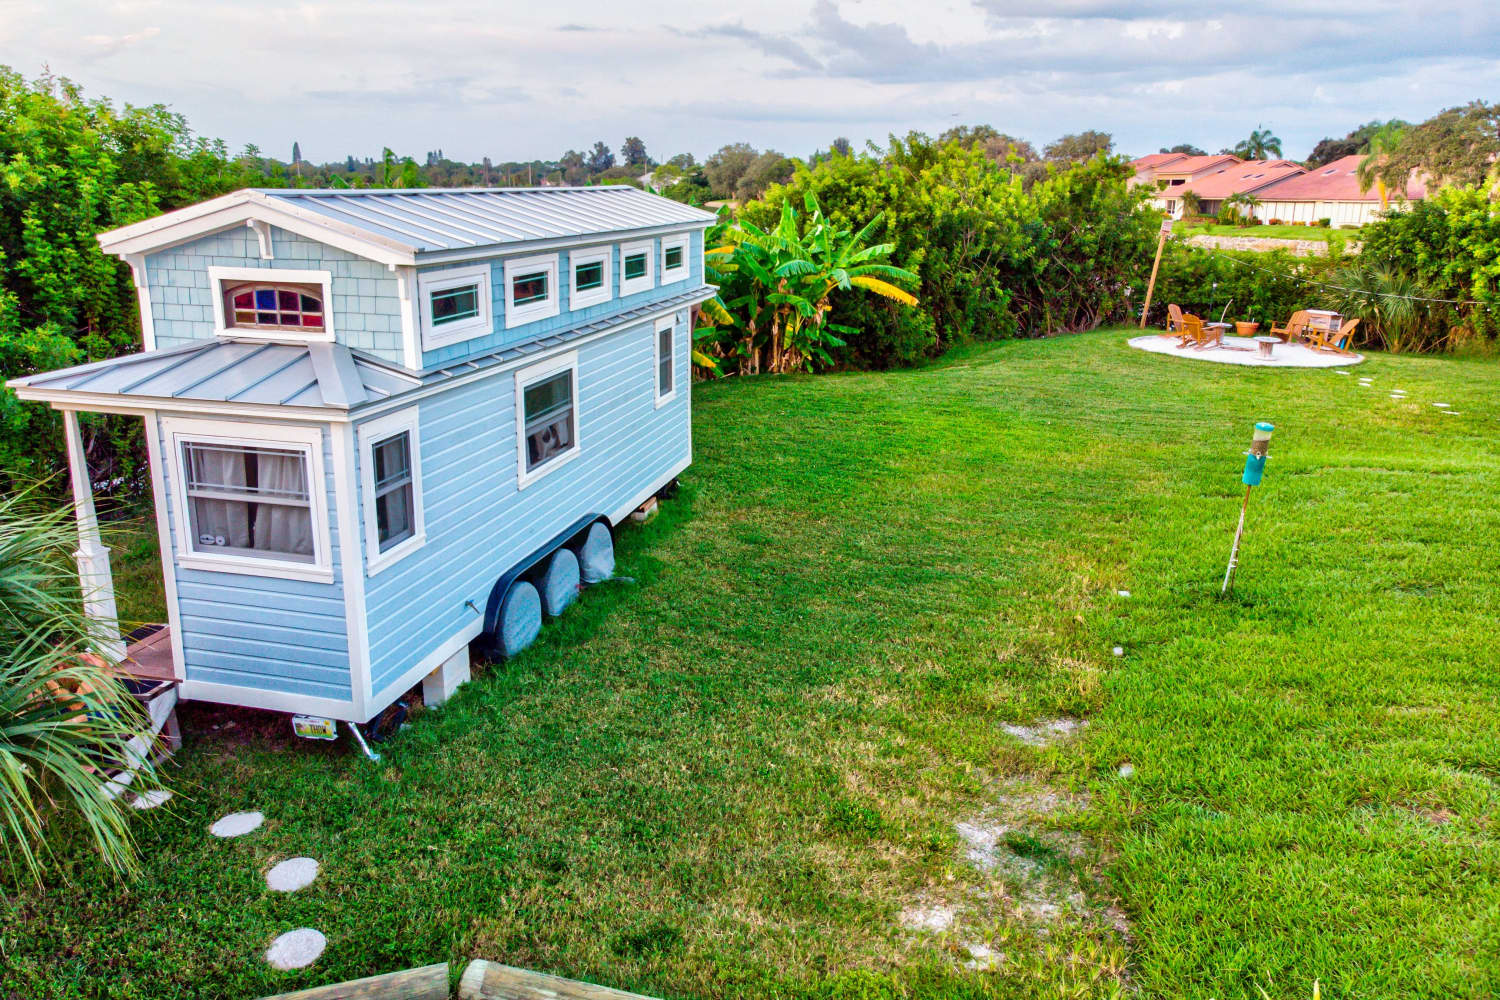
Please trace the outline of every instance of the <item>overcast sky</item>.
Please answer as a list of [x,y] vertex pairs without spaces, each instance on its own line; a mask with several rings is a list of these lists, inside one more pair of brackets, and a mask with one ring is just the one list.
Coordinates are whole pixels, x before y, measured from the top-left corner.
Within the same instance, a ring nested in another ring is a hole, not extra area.
[[1473,98],[1500,99],[1500,3],[1495,0],[1221,0],[1215,4],[1151,0],[777,0],[755,3],[640,0],[445,4],[373,0],[286,2],[0,0],[0,62],[33,77],[45,66],[117,101],[168,104],[199,132],[287,159],[294,139],[313,162],[378,154],[383,144],[416,157],[439,147],[454,160],[551,158],[603,138],[616,151],[625,135],[638,134],[659,160],[683,150],[701,157],[732,140],[802,156],[842,134],[858,144],[915,128],[934,133],[958,123],[986,123],[1041,144],[1061,134],[1094,127],[1115,134],[1117,150],[1137,155],[1183,141],[1217,152],[1262,123],[1283,139],[1287,156],[1304,157],[1318,139],[1374,118],[1420,119]]

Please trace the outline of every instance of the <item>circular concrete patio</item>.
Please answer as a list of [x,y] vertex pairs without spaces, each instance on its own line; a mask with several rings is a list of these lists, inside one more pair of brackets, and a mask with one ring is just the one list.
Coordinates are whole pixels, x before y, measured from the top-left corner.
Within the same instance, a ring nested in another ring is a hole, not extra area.
[[1197,360],[1257,367],[1308,368],[1338,368],[1362,363],[1364,356],[1357,354],[1346,354],[1315,350],[1304,345],[1279,343],[1273,347],[1272,358],[1261,357],[1255,339],[1232,336],[1223,337],[1223,346],[1200,348],[1178,346],[1178,335],[1157,333],[1134,337],[1128,341],[1130,347],[1149,352]]

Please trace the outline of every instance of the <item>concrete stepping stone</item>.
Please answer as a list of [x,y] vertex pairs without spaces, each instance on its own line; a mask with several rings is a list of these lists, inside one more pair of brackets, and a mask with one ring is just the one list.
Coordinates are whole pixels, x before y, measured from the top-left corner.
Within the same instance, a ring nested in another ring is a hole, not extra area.
[[1130,598],[1131,594],[1130,590],[1117,590],[1117,595],[1122,598]]
[[1336,369],[1335,372],[1338,374],[1348,376],[1352,374],[1349,370],[1340,370]]
[[164,804],[172,798],[173,794],[170,790],[158,789],[136,795],[131,803],[133,809],[144,810],[154,809]]
[[288,893],[297,891],[311,884],[317,877],[319,870],[319,864],[315,859],[308,857],[294,857],[280,862],[267,872],[266,877],[267,887],[274,891]]
[[1118,769],[1118,775],[1122,778],[1129,778],[1133,776],[1135,772],[1134,766],[1129,762],[1124,762]]
[[283,971],[304,968],[317,960],[326,947],[326,938],[321,932],[310,928],[301,928],[281,934],[276,938],[265,953],[265,961],[275,968]]
[[209,831],[213,836],[224,838],[230,838],[242,836],[252,832],[259,828],[265,820],[263,814],[257,811],[231,813],[225,816],[210,826]]
[[1451,404],[1444,402],[1436,402],[1432,404],[1433,407],[1441,409],[1449,409]]
[[1118,645],[1113,647],[1112,652],[1114,656],[1118,657],[1122,657],[1125,651],[1123,647]]

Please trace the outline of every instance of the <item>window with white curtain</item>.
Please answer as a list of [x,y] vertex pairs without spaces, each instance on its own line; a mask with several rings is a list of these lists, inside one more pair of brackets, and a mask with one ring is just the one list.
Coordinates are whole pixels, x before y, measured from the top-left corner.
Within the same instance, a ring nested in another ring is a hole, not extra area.
[[188,540],[192,551],[208,554],[314,563],[316,554],[307,454],[299,449],[246,446],[187,441],[182,443],[183,476],[191,534]]

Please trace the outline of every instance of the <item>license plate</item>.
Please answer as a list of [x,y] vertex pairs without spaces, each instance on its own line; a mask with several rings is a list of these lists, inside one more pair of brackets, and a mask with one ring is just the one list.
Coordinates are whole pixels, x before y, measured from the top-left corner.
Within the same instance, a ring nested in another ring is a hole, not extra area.
[[337,739],[336,721],[330,718],[298,715],[292,717],[292,724],[295,734],[301,738],[324,740],[333,740]]

